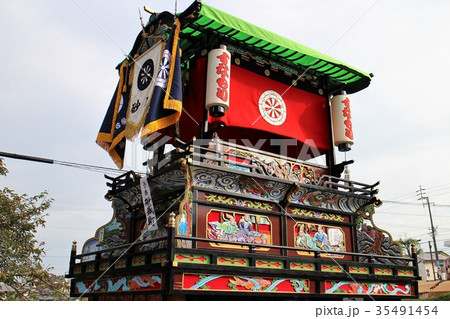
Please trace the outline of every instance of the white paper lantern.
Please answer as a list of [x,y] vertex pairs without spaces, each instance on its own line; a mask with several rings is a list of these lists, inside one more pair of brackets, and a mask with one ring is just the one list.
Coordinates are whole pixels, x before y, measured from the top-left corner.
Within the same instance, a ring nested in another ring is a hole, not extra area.
[[230,90],[230,81],[231,55],[229,51],[227,51],[225,46],[221,46],[220,49],[211,50],[208,55],[207,81],[206,86],[206,99],[205,108],[209,111],[211,116],[218,117],[223,116],[225,112],[229,108]]
[[335,95],[331,100],[332,120],[334,145],[338,147],[339,151],[349,151],[354,143],[352,126],[350,105],[350,101],[348,97],[345,92],[341,92],[341,94]]

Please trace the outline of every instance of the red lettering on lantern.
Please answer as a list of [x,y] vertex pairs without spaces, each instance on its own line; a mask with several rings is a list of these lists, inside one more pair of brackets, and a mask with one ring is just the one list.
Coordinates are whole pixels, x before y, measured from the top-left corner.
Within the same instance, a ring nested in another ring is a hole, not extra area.
[[[216,81],[219,85],[219,89],[218,87],[217,90],[216,96],[220,99],[225,102],[228,100],[228,83],[225,81],[227,80],[221,79],[220,78]],[[221,86],[222,85],[224,86]]]
[[350,101],[347,97],[346,99],[341,102],[345,105],[345,106],[343,110],[342,109],[343,115],[346,119],[344,122],[344,124],[346,127],[345,131],[345,135],[349,138],[353,140],[353,135],[351,118]]
[[219,58],[220,62],[223,64],[227,65],[229,60],[229,55],[225,52],[224,52],[220,55],[216,57]]
[[223,101],[226,102],[228,101],[228,92],[229,84],[228,86],[229,74],[229,69],[228,64],[229,60],[229,56],[225,52],[218,56],[217,57],[220,62],[218,66],[216,68],[216,74],[220,75],[220,77],[215,81],[218,85],[216,96]]
[[222,76],[220,77],[224,77],[228,78],[229,76],[229,69],[227,65],[225,64],[219,64],[216,68],[216,73],[220,75]]

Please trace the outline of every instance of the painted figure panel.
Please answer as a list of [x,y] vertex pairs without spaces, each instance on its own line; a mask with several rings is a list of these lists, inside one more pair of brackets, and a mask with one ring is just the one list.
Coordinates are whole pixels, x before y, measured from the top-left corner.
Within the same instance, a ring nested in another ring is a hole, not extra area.
[[[267,217],[258,215],[223,211],[218,211],[212,210],[206,215],[207,223],[207,235],[209,239],[214,239],[240,243],[251,243],[267,245],[272,244],[272,225],[270,219]],[[214,246],[227,247],[222,244],[212,244],[210,245]],[[232,247],[237,248],[234,244]]]
[[[301,222],[297,222],[294,227],[294,231],[295,239],[294,243],[295,247],[316,250],[323,250],[337,252],[346,252],[345,239],[345,234],[341,228]],[[311,253],[298,251],[297,253],[303,255],[310,255]]]

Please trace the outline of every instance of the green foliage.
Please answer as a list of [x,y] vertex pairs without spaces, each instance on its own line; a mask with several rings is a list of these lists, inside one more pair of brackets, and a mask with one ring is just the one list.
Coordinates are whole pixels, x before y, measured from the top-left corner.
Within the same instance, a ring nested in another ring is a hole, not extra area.
[[1,158],[0,159],[0,176],[7,176],[5,175],[9,172],[8,171]]
[[[43,299],[62,300],[67,300],[68,283],[63,278],[52,275],[49,269],[42,266],[42,258],[45,254],[44,247],[45,242],[38,242],[35,237],[38,227],[45,227],[46,210],[51,206],[52,199],[47,198],[47,191],[34,196],[20,195],[6,187],[0,190],[0,282],[6,285],[8,291],[0,293],[0,300],[39,300]],[[0,175],[6,176],[7,170],[1,158],[0,161]]]
[[414,244],[416,249],[417,255],[419,255],[423,253],[423,250],[421,249],[420,242],[419,240],[412,238],[406,238],[404,239],[400,239],[397,241],[401,246],[403,251],[403,255],[411,257],[411,248],[412,244]]
[[445,293],[438,296],[426,298],[412,299],[402,299],[402,301],[450,301],[450,293]]
[[450,301],[450,293],[446,293],[435,297],[426,298],[422,299],[419,300],[424,301]]

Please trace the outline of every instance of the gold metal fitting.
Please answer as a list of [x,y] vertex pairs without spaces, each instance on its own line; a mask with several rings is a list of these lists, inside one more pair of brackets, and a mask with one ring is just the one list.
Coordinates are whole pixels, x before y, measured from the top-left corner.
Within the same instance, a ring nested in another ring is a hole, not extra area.
[[411,243],[411,254],[416,254],[417,252],[416,248],[414,243]]
[[172,211],[169,215],[168,227],[175,228],[176,224],[175,218],[176,214],[173,212]]

